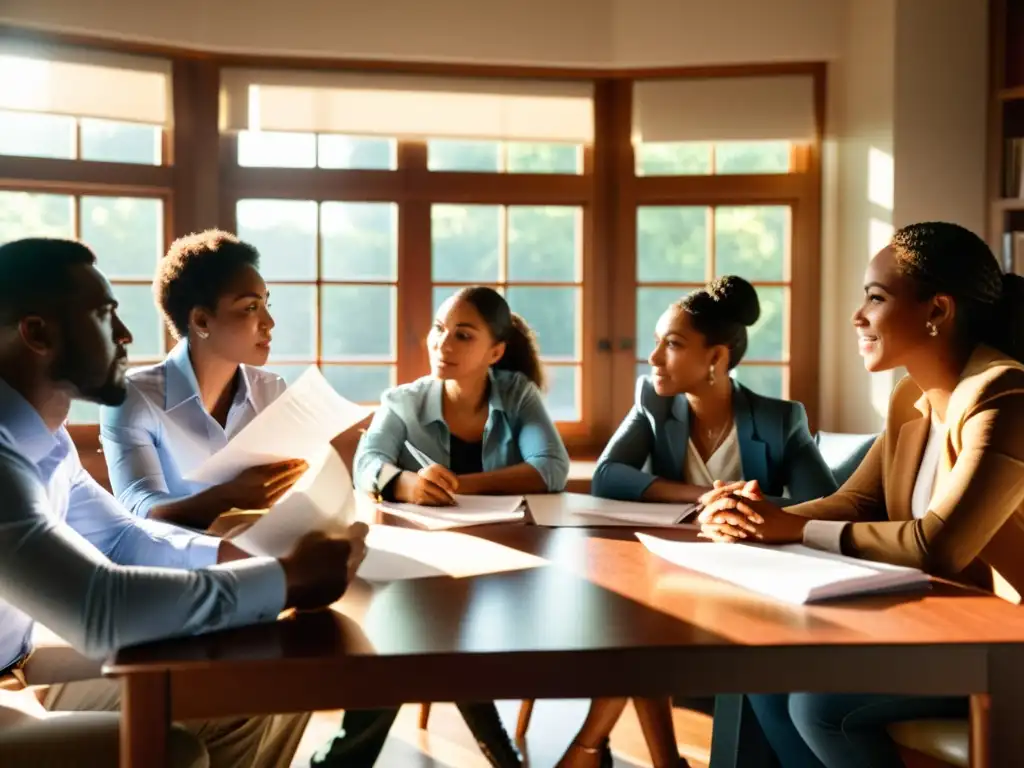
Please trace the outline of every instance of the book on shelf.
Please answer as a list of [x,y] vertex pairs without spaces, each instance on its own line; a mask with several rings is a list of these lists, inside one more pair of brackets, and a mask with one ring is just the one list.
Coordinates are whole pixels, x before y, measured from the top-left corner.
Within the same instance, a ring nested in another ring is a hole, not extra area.
[[1022,170],[1024,166],[1024,138],[1007,138],[1005,142],[1005,149],[1003,161],[1003,198],[1024,198],[1024,174]]
[[1003,239],[1002,265],[1005,271],[1024,275],[1024,231],[1010,231],[1004,232]]

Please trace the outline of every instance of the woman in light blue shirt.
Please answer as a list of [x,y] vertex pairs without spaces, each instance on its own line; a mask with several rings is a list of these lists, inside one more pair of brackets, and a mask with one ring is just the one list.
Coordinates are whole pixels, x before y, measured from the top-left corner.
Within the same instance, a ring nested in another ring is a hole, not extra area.
[[[453,494],[517,494],[563,491],[569,472],[569,456],[542,400],[543,372],[533,334],[523,319],[511,312],[504,298],[491,288],[471,287],[460,290],[440,307],[427,340],[432,376],[384,392],[381,404],[355,455],[355,481],[358,489],[382,498],[428,505],[450,505]],[[345,713],[341,733],[312,761],[314,766],[372,765],[382,747],[398,709]],[[503,727],[494,703],[457,703],[458,708],[491,765],[506,768],[521,766],[520,758]],[[407,442],[434,463],[424,469],[406,446]]]
[[135,514],[200,529],[206,529],[220,514],[233,508],[264,509],[286,492],[306,468],[303,461],[288,461],[246,470],[233,480],[213,487],[188,481],[187,476],[224,445],[286,389],[282,378],[259,369],[268,359],[274,322],[268,308],[269,292],[258,270],[259,255],[254,247],[225,232],[212,230],[177,239],[160,264],[154,286],[158,304],[170,330],[179,342],[162,363],[132,371],[127,376],[127,398],[123,406],[101,408],[101,439],[113,491],[121,503]]

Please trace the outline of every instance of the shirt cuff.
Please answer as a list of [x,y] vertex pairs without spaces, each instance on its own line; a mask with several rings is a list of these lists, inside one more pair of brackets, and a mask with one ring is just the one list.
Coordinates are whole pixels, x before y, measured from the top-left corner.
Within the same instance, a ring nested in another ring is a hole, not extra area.
[[803,535],[803,544],[809,547],[842,555],[841,544],[842,532],[849,523],[842,521],[810,520],[805,525]]
[[285,607],[286,595],[286,581],[284,571],[277,559],[266,557],[255,557],[214,566],[209,570],[218,570],[229,571],[236,580],[236,603],[232,626],[239,626],[274,621]]
[[402,472],[402,468],[389,463],[384,463],[379,471],[376,480],[376,489],[378,493],[382,493],[385,488]]
[[209,567],[218,563],[219,548],[222,540],[220,538],[206,535],[197,535],[189,542],[186,553],[187,569],[196,570]]

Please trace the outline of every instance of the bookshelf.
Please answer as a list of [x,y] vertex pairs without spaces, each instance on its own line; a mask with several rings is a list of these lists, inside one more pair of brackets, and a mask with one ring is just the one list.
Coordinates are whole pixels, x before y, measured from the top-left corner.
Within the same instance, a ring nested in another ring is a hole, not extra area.
[[1024,0],[990,0],[991,59],[990,140],[989,175],[990,215],[989,242],[995,253],[1000,256],[1006,269],[1024,274]]

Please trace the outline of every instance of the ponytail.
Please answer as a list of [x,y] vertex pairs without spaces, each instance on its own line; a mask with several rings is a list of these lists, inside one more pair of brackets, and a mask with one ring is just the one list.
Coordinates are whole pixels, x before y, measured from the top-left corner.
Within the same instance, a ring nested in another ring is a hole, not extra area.
[[1006,272],[1002,277],[1002,288],[1000,297],[995,306],[988,326],[984,331],[984,341],[1019,362],[1024,363],[1024,276]]
[[506,348],[504,354],[493,367],[497,369],[521,373],[536,385],[539,389],[544,390],[546,384],[544,370],[540,359],[536,335],[524,319],[516,313],[511,313],[510,330],[505,340]]

